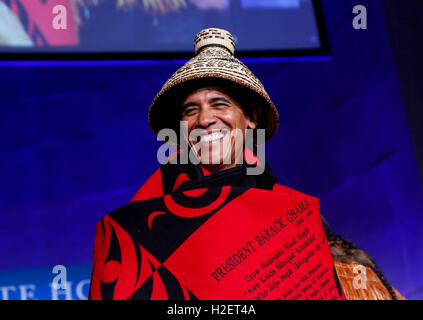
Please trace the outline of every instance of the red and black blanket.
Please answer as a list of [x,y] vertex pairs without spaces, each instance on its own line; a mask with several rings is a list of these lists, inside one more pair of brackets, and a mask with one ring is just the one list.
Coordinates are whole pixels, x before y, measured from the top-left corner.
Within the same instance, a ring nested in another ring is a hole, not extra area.
[[178,299],[222,300],[229,299],[242,300],[257,299],[345,299],[337,277],[328,242],[321,223],[318,199],[278,184],[268,165],[261,176],[246,176],[246,165],[211,174],[199,165],[166,164],[161,166],[139,190],[130,203],[106,215],[97,225],[96,229],[89,299]]

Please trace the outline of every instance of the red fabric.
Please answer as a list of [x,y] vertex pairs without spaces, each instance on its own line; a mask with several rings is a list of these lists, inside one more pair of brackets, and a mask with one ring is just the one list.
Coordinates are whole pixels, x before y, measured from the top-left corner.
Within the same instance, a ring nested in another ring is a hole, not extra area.
[[[337,277],[329,246],[320,219],[319,199],[277,184],[270,190],[255,188],[246,186],[216,185],[216,176],[210,174],[200,179],[199,187],[186,189],[190,182],[187,172],[177,171],[184,167],[160,167],[140,189],[129,204],[109,214],[98,223],[96,234],[90,299],[232,299],[238,300],[258,299],[345,299]],[[206,187],[209,179],[214,179],[212,186]],[[178,189],[184,183],[185,189]]]
[[[270,192],[266,190],[251,189],[221,210],[205,223],[163,263],[177,277],[198,297],[202,299],[306,299],[328,298],[343,299],[336,294],[336,286],[333,276],[333,263],[329,247],[320,222],[318,199],[307,196],[301,196],[294,192]],[[286,213],[305,199],[310,203],[309,216],[305,211],[293,221],[289,223]],[[286,227],[279,231],[271,225],[280,217]],[[276,255],[279,249],[286,252],[268,266],[262,267]],[[296,256],[291,262],[283,266],[283,260],[289,257],[289,251]],[[293,248],[286,250],[284,246],[294,239],[298,243]],[[311,241],[307,248],[297,253],[296,248],[301,248],[306,243],[305,239]],[[300,265],[300,261],[309,255],[311,256],[305,265]],[[315,277],[326,269],[326,275],[319,279]],[[327,297],[323,296],[325,291],[320,289],[320,284],[327,288]],[[281,276],[290,272],[291,269],[293,273],[282,280]],[[317,267],[314,276],[309,276],[310,271]],[[293,267],[294,261],[298,262],[298,270]],[[301,239],[297,236],[302,233],[306,235]],[[300,226],[295,222],[304,219]],[[300,284],[295,290],[294,284]],[[252,276],[257,269],[257,274]],[[316,250],[317,245],[321,248]]]
[[137,192],[134,196],[131,201],[142,201],[144,200],[163,196],[163,189],[161,185],[161,173],[159,168],[144,184]]

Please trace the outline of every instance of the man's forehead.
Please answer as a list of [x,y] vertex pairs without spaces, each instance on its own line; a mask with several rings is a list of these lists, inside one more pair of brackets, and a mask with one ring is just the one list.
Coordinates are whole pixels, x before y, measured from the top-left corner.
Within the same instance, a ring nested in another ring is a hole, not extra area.
[[222,87],[216,86],[205,86],[207,87],[202,87],[194,90],[188,93],[184,99],[184,103],[191,98],[193,98],[198,95],[202,93],[206,93],[207,94],[207,98],[224,97],[228,98],[231,100],[235,100],[232,93],[231,93],[226,89]]

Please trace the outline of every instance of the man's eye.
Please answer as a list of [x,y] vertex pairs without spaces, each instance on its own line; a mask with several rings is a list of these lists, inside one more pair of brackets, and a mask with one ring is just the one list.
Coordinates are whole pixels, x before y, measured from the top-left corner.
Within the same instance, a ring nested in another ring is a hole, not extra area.
[[186,108],[183,113],[186,114],[194,111],[196,109],[192,108]]
[[193,114],[194,113],[196,109],[194,108],[186,108],[183,112],[184,116],[185,115]]

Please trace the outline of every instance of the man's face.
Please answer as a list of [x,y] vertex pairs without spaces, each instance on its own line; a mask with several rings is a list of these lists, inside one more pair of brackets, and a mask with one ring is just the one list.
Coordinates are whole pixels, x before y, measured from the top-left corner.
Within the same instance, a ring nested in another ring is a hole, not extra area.
[[187,121],[188,142],[191,148],[204,166],[211,171],[219,171],[233,167],[242,160],[243,143],[246,129],[256,129],[256,122],[246,116],[242,108],[224,89],[216,87],[206,87],[197,90],[187,95],[182,104],[181,117],[181,121]]

